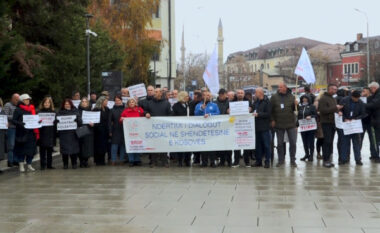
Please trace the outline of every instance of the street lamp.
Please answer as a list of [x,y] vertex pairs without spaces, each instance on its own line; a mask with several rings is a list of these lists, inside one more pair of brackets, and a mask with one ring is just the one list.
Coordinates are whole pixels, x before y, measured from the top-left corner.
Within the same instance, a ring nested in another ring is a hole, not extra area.
[[356,8],[355,7],[355,11],[356,11],[362,14],[366,17],[367,25],[367,81],[369,85],[370,82],[370,61],[369,44],[369,23],[367,13]]
[[[90,84],[91,86],[90,71],[90,41],[91,31],[89,28],[89,20],[94,16],[91,14],[87,14],[89,13],[85,14],[86,20],[86,37],[87,43],[86,47],[87,55],[87,84],[88,98],[90,98],[91,89]],[[92,34],[95,36],[96,35],[97,37],[96,33]]]

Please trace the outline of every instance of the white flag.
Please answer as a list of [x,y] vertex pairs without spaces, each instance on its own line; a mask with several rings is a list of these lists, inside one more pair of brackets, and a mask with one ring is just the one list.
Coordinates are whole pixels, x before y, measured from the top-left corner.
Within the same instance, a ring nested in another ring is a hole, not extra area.
[[314,72],[313,67],[310,60],[306,50],[303,47],[302,53],[298,62],[297,66],[295,70],[295,74],[302,77],[305,81],[307,83],[315,83],[315,76]]
[[218,66],[218,56],[216,48],[214,48],[214,50],[207,65],[206,69],[203,75],[203,79],[206,84],[210,90],[211,93],[215,95],[217,95],[217,94],[219,90],[219,85]]

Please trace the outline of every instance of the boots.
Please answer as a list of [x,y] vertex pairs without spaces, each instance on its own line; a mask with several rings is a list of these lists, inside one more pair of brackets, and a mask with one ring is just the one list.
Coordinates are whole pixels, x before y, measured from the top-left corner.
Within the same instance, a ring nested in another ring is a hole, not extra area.
[[306,160],[310,158],[308,157],[310,156],[306,155],[299,160],[303,161],[307,161]]
[[313,153],[311,153],[308,159],[309,162],[313,162]]
[[24,163],[23,162],[19,162],[19,170],[21,173],[25,172]]

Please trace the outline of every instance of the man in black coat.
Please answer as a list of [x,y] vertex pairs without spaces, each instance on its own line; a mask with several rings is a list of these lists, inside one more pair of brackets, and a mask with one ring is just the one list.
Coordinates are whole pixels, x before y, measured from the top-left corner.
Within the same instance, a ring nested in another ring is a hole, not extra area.
[[[162,91],[160,88],[156,88],[154,92],[154,96],[152,100],[147,103],[146,109],[144,109],[145,116],[149,119],[152,115],[154,117],[157,116],[171,116],[172,114],[171,106],[169,102],[163,97]],[[150,166],[153,167],[158,165],[158,160],[160,160],[162,164],[162,166],[169,167],[167,155],[166,153],[154,153],[156,154],[151,154],[150,158],[151,158]]]
[[[226,90],[222,88],[222,89],[219,90],[217,99],[215,103],[217,104],[221,115],[222,115],[228,114],[227,111],[229,107],[229,102]],[[220,162],[219,166],[225,166],[225,162],[227,161],[229,168],[232,164],[231,165],[232,161],[231,155],[232,157],[232,151],[217,151],[217,157],[221,158],[220,159]]]
[[[190,116],[194,116],[195,110],[195,108],[199,102],[200,103],[202,100],[202,96],[201,92],[197,91],[195,91],[194,94],[194,98],[189,104]],[[193,164],[200,164],[200,159],[201,153],[199,152],[194,152]]]
[[[362,119],[363,131],[361,135],[361,149],[363,144],[365,134],[367,131],[369,141],[370,143],[370,160],[374,162],[380,162],[378,152],[377,154],[378,149],[377,148],[374,134],[372,128],[371,120],[372,116],[372,114],[370,110],[366,108],[367,117],[366,115],[366,117]],[[367,87],[366,87],[362,89],[361,98],[363,98],[367,101],[362,101],[366,104],[371,102],[373,97],[369,88]]]
[[149,102],[150,101],[153,99],[154,93],[154,87],[151,85],[150,84],[147,88],[147,96],[144,98],[139,100],[138,102],[138,106],[140,106],[145,112],[145,108],[146,109]]
[[265,163],[264,168],[270,168],[271,146],[271,137],[272,139],[270,127],[271,113],[271,103],[268,98],[264,94],[264,90],[261,88],[257,88],[255,95],[257,100],[253,106],[253,115],[255,118],[256,143],[256,160],[255,167],[261,167],[262,165],[263,155],[265,155]]
[[371,100],[367,103],[366,108],[368,110],[372,113],[372,124],[374,128],[375,132],[376,141],[377,145],[376,150],[377,148],[377,157],[376,161],[380,162],[379,156],[380,144],[380,92],[379,83],[375,82],[373,82],[369,85],[370,91],[371,89],[372,96]]

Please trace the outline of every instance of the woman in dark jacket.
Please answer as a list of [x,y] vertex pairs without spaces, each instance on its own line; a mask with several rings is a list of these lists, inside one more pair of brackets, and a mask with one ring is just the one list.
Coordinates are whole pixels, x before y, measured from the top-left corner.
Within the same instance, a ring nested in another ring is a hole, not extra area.
[[[45,170],[45,168],[50,169],[55,169],[52,165],[52,158],[53,148],[55,144],[56,136],[55,125],[53,124],[54,125],[41,127],[40,130],[40,139],[39,143],[40,153],[40,168],[41,170]],[[39,114],[44,113],[55,114],[53,101],[51,97],[45,97],[41,103],[39,107]]]
[[[298,114],[298,120],[309,120],[313,118],[315,119],[317,116],[317,112],[316,108],[310,100],[309,96],[305,95],[304,95],[300,97],[300,104]],[[309,130],[311,131],[307,131],[301,132],[301,135],[304,147],[305,152],[305,156],[300,160],[303,161],[313,161],[314,145],[315,136],[316,130]]]
[[[64,169],[68,169],[69,156],[70,157],[73,170],[77,168],[77,158],[80,151],[79,141],[76,134],[76,130],[65,130],[59,131],[60,147],[60,153],[61,151],[64,167]],[[82,125],[81,124],[81,119],[78,111],[75,107],[70,99],[65,99],[62,104],[61,108],[57,116],[76,116],[76,121],[78,126]]]
[[13,115],[12,122],[16,127],[16,133],[15,148],[14,152],[18,159],[19,163],[19,168],[20,172],[25,172],[24,165],[24,161],[25,159],[27,164],[27,168],[30,172],[36,170],[31,166],[33,158],[36,153],[36,143],[39,138],[39,129],[26,129],[23,120],[23,115],[34,115],[36,114],[34,105],[30,104],[31,98],[28,94],[24,94],[20,96],[20,102],[18,103]]
[[[188,102],[189,100],[189,96],[187,92],[183,91],[178,94],[178,102],[174,104],[172,108],[173,110],[173,115],[176,116],[188,116],[190,115],[190,111]],[[187,167],[190,167],[191,152],[177,152],[178,166],[181,167],[183,166],[183,161]]]
[[[79,139],[80,149],[80,153],[79,157],[80,165],[81,168],[87,168],[89,167],[88,163],[88,159],[94,155],[94,133],[93,129],[94,125],[95,124],[91,123],[87,125],[89,132],[91,133]],[[83,110],[84,111],[91,111],[92,107],[87,97],[83,97],[80,104],[78,108],[81,119],[82,119]]]
[[111,139],[111,159],[112,165],[116,165],[117,155],[119,150],[120,162],[124,162],[125,150],[123,127],[122,123],[120,121],[120,117],[124,109],[124,106],[122,101],[122,97],[120,95],[116,95],[114,99],[115,104],[113,108],[113,109],[110,110],[109,123],[109,128],[110,132],[109,132]]
[[105,155],[108,150],[109,128],[108,126],[109,122],[109,108],[107,107],[108,101],[107,97],[103,96],[101,96],[97,101],[94,111],[99,111],[101,112],[100,117],[100,123],[94,125],[94,160],[97,166],[101,165],[105,165]]

